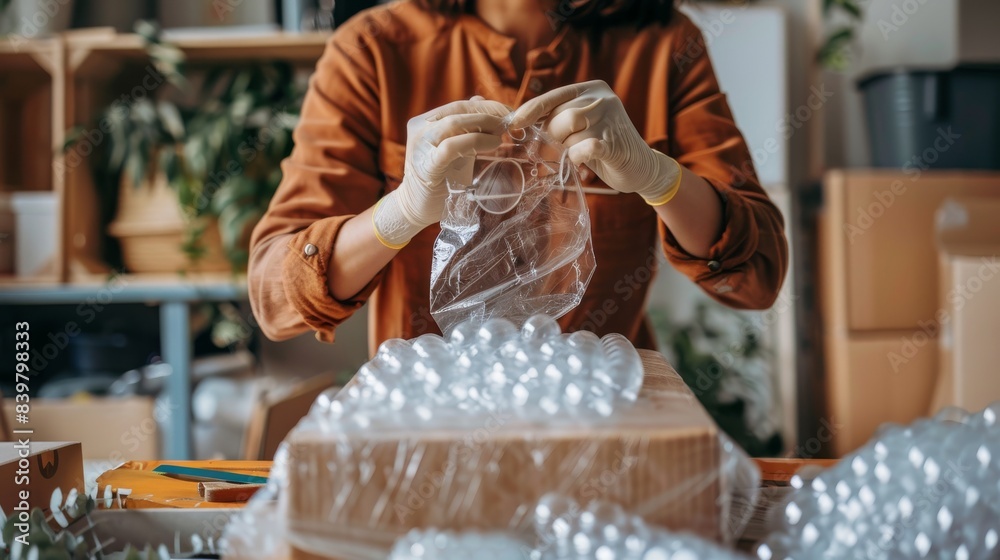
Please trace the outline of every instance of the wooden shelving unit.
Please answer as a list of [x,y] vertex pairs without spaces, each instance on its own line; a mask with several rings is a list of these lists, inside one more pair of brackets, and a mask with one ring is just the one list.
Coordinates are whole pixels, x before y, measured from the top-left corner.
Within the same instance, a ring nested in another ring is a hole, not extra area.
[[[228,274],[202,274],[172,275],[130,274],[118,276],[109,284],[111,270],[100,258],[101,227],[99,195],[86,159],[63,154],[67,131],[76,125],[92,129],[98,109],[121,96],[158,95],[158,86],[145,79],[151,67],[141,37],[131,34],[119,34],[107,28],[72,31],[57,38],[20,43],[0,42],[0,132],[12,132],[0,136],[0,186],[9,176],[15,178],[12,190],[51,190],[59,198],[58,265],[53,273],[42,277],[22,278],[0,275],[0,305],[44,305],[75,304],[112,293],[111,303],[144,303],[160,306],[161,355],[174,368],[166,391],[179,409],[171,416],[173,425],[167,448],[170,459],[187,459],[191,453],[190,378],[191,341],[190,304],[198,302],[246,299],[246,279]],[[272,34],[258,36],[181,38],[169,41],[183,51],[190,66],[260,60],[284,60],[310,70],[322,53],[330,34]],[[10,100],[17,100],[38,89],[45,98],[30,101],[45,123],[42,129],[28,116],[19,116],[20,121],[8,128],[2,117]],[[36,166],[10,171],[4,153],[44,153],[43,172]]]
[[[1,191],[42,190],[54,192],[59,202],[60,226],[56,268],[41,277],[23,278],[0,274],[0,290],[9,285],[92,282],[106,275],[110,270],[99,258],[100,229],[97,192],[86,161],[68,161],[62,150],[68,130],[74,126],[92,126],[95,111],[106,102],[121,96],[155,94],[142,72],[149,64],[143,41],[138,35],[117,33],[110,27],[70,31],[56,38],[0,42],[0,111],[37,90],[42,90],[40,98],[31,99],[32,110],[39,111],[39,103],[45,105],[43,130],[39,132],[36,120],[14,128],[0,120],[6,140],[0,138],[0,172],[12,167],[3,154],[29,152],[34,165],[20,162],[25,171],[15,173],[28,179],[13,184],[0,174]],[[169,41],[181,49],[191,65],[260,60],[286,60],[310,69],[321,55],[329,37],[327,33],[291,34],[278,32],[251,36],[185,37]],[[45,158],[43,171],[38,170],[40,158]]]

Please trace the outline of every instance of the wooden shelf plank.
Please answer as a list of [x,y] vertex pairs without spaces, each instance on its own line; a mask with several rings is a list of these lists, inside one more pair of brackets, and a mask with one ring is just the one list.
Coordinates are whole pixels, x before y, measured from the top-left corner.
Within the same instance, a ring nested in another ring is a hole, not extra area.
[[[259,60],[263,59],[286,60],[309,62],[319,58],[329,37],[329,33],[307,33],[297,34],[276,32],[252,36],[186,37],[168,41],[184,51],[190,61],[223,60]],[[130,58],[146,56],[145,43],[137,34],[92,33],[66,36],[67,46],[73,67],[80,68],[91,56],[118,57]]]
[[61,71],[56,62],[62,47],[60,39],[55,38],[49,39],[29,39],[18,41],[13,39],[0,41],[0,72],[43,72],[51,76]]

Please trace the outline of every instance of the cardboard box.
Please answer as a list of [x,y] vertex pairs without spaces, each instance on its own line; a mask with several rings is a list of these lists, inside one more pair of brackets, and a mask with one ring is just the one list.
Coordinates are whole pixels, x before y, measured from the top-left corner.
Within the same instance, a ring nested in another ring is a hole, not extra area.
[[[115,465],[127,460],[151,460],[159,458],[159,430],[157,422],[158,415],[166,416],[169,412],[156,410],[153,398],[144,397],[113,398],[86,397],[65,399],[31,399],[31,426],[36,439],[54,441],[78,441],[82,443],[83,457],[89,460],[101,460]],[[9,424],[13,422],[14,404],[13,399],[5,399],[3,409]]]
[[311,406],[322,392],[335,386],[336,375],[331,373],[318,375],[297,383],[286,390],[269,391],[261,395],[255,406],[245,434],[243,460],[272,460],[279,445],[296,424],[307,414]]
[[1000,362],[1000,259],[1000,199],[957,198],[946,200],[938,214],[938,235],[940,274],[940,299],[942,334],[940,341],[941,362],[931,412],[946,406],[958,406],[971,411],[977,411],[1000,399],[1000,377],[997,373]]
[[883,170],[842,170],[829,172],[824,181],[825,215],[822,238],[822,258],[828,261],[823,267],[827,272],[821,279],[824,319],[828,331],[908,330],[921,328],[921,323],[933,319],[938,309],[938,278],[934,221],[935,213],[945,198],[957,196],[1000,197],[1000,173],[961,171],[920,171],[916,169],[906,172]]
[[853,451],[867,442],[881,424],[888,422],[907,423],[927,415],[933,393],[938,361],[937,338],[922,330],[883,333],[842,335],[834,334],[826,336],[827,410],[830,418],[825,418],[829,433],[814,434],[820,440],[829,439],[833,453],[838,457]]
[[[80,492],[84,491],[83,461],[80,443],[68,442],[44,442],[31,439],[26,450],[17,441],[0,443],[0,478],[3,482],[0,486],[0,506],[8,516],[19,510],[22,500],[27,502],[28,510],[37,506],[48,510],[52,493],[58,488],[66,495],[73,487]],[[27,492],[26,501],[22,492]]]
[[589,426],[570,424],[556,428],[499,417],[480,425],[418,432],[376,430],[345,440],[317,432],[291,433],[287,515],[291,540],[299,558],[322,552],[331,538],[352,546],[343,551],[344,557],[374,557],[411,528],[443,526],[453,530],[502,529],[529,513],[524,506],[555,490],[585,503],[598,498],[616,502],[650,522],[716,539],[722,535],[730,504],[726,497],[732,481],[722,473],[725,457],[717,426],[674,370],[656,352],[640,351],[647,376],[638,403],[616,414],[615,421]]

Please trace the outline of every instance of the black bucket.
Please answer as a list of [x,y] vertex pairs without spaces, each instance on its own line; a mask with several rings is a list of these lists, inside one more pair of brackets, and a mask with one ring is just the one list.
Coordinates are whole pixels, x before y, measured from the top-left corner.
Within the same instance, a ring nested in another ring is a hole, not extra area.
[[952,70],[940,71],[906,69],[870,74],[858,80],[858,87],[864,95],[872,163],[874,167],[905,169],[1000,169],[1000,66],[960,66]]

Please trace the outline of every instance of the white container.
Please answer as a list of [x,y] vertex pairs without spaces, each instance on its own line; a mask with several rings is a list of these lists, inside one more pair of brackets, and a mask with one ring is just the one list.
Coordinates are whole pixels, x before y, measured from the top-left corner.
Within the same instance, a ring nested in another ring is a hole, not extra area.
[[58,205],[55,193],[49,192],[14,192],[11,197],[15,226],[15,273],[22,278],[56,273],[57,245],[59,233],[58,220]]

